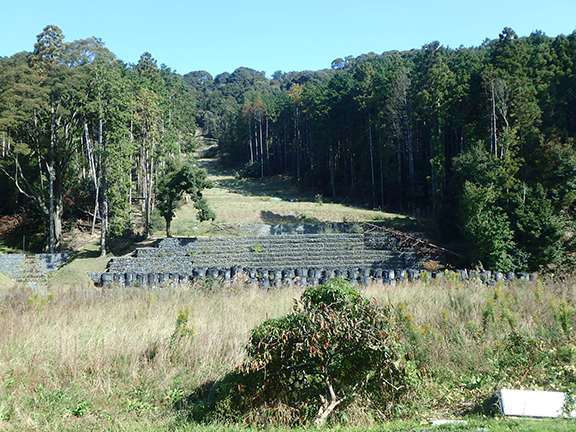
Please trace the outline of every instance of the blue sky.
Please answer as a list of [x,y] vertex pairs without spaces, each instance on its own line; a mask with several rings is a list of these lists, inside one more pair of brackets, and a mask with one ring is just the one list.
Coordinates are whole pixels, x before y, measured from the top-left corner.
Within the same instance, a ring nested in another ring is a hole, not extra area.
[[422,0],[218,0],[214,1],[182,0],[104,0],[89,2],[82,0],[0,0],[0,56],[9,56],[21,51],[32,51],[38,33],[48,24],[58,25],[68,41],[95,36],[101,38],[109,49],[125,62],[136,63],[143,52],[150,52],[158,61],[182,74],[197,70],[205,70],[214,75],[243,66],[266,72],[269,77],[276,70],[289,71],[317,70],[330,67],[332,60],[372,52],[379,54],[385,51],[418,48],[435,40],[451,48],[477,46],[486,38],[497,38],[504,27],[510,27],[520,36],[527,36],[537,29],[550,36],[572,33],[576,28],[576,0],[483,0],[479,1],[453,0],[428,1]]

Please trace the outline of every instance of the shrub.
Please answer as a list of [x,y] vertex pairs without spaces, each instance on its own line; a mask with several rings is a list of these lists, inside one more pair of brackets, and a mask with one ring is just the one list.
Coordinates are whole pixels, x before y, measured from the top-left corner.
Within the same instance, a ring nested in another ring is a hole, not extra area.
[[257,241],[256,241],[252,248],[252,252],[257,253],[264,253],[265,251],[261,244]]
[[257,162],[250,162],[245,165],[243,170],[241,174],[241,177],[246,178],[257,178],[261,177],[261,165],[259,161],[255,161]]
[[391,307],[379,307],[375,302],[367,300],[345,280],[336,278],[320,286],[308,288],[295,304],[293,312],[280,318],[266,320],[252,331],[247,346],[247,359],[237,372],[230,374],[212,394],[212,403],[200,402],[202,416],[205,420],[230,419],[231,413],[224,407],[244,408],[243,416],[251,416],[250,411],[266,410],[270,407],[282,407],[282,420],[291,423],[305,423],[314,420],[317,425],[324,423],[331,413],[343,409],[358,398],[365,398],[365,403],[383,408],[402,401],[415,385],[416,374],[398,337]]

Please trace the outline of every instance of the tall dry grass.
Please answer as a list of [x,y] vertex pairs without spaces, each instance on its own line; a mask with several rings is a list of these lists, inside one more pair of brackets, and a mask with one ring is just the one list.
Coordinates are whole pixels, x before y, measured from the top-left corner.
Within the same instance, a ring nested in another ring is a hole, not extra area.
[[461,413],[479,409],[499,388],[525,388],[566,391],[576,394],[576,282],[572,279],[560,281],[540,280],[533,282],[522,280],[511,283],[500,282],[493,286],[478,281],[460,281],[455,274],[443,279],[382,288],[371,286],[366,293],[382,302],[394,304],[405,341],[418,364],[424,379],[420,405],[443,412]]
[[[244,343],[251,328],[268,317],[277,316],[288,312],[299,292],[295,290],[269,292],[232,286],[225,290],[208,292],[202,287],[173,288],[169,290],[113,290],[78,293],[74,291],[53,291],[44,296],[24,287],[15,287],[2,299],[0,310],[0,424],[11,424],[34,429],[51,422],[55,418],[70,418],[109,413],[112,420],[117,413],[146,411],[154,413],[157,407],[167,407],[173,399],[210,379],[217,379],[242,361]],[[187,325],[194,331],[191,337],[174,337],[178,314],[187,311]]]
[[[303,289],[290,288],[268,291],[247,288],[239,281],[227,287],[200,285],[167,289],[98,290],[84,291],[52,289],[44,296],[25,287],[13,287],[0,299],[0,429],[27,430],[68,430],[88,429],[94,424],[103,429],[125,428],[130,425],[151,423],[159,430],[172,428],[176,419],[172,404],[200,385],[220,378],[242,362],[245,343],[250,330],[265,319],[287,314]],[[482,384],[483,376],[496,376],[492,357],[510,332],[518,332],[532,337],[576,345],[572,331],[576,325],[576,285],[573,281],[501,284],[493,286],[448,278],[390,286],[374,284],[361,290],[381,303],[394,305],[406,341],[430,386],[422,389],[422,409],[442,409],[467,402],[454,399],[480,399],[495,383]],[[524,371],[520,370],[504,378],[518,381]]]

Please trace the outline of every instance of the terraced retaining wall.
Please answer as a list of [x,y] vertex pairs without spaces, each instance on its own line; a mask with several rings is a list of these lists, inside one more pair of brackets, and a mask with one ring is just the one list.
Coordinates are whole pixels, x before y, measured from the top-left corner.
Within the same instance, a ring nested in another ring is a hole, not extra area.
[[272,285],[317,283],[338,275],[353,281],[366,282],[371,279],[392,281],[398,272],[408,269],[420,269],[423,261],[430,259],[409,248],[403,248],[394,236],[381,233],[343,233],[297,234],[222,237],[168,238],[159,240],[155,247],[138,248],[132,257],[110,259],[106,272],[89,274],[96,284],[106,286],[111,284],[156,286],[165,283],[186,283],[199,278],[220,278],[227,280],[241,273],[249,282]]
[[70,258],[70,254],[66,253],[58,253],[54,254],[37,254],[33,255],[23,254],[5,254],[0,255],[0,271],[12,278],[18,281],[34,282],[43,281],[54,271],[63,264]]
[[343,277],[354,284],[382,283],[391,284],[404,281],[448,277],[462,279],[476,279],[493,285],[499,280],[535,279],[535,274],[461,270],[448,272],[440,271],[434,272],[423,269],[423,263],[430,259],[442,262],[444,257],[438,254],[432,255],[404,246],[401,239],[388,233],[372,232],[360,234],[350,233],[329,234],[325,233],[299,234],[294,231],[282,230],[283,235],[269,235],[180,238],[159,239],[154,247],[138,248],[132,257],[114,258],[109,261],[106,273],[88,273],[97,285],[105,287],[114,286],[172,286],[191,283],[199,280],[208,281],[220,280],[227,283],[237,276],[250,285],[258,285],[264,288],[284,286],[318,284],[337,276]]

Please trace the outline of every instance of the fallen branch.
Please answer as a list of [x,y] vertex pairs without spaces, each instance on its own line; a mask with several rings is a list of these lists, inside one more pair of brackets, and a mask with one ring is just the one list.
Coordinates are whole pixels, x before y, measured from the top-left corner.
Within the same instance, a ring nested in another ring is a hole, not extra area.
[[463,259],[463,256],[447,249],[433,244],[425,240],[419,238],[411,234],[406,233],[393,229],[380,226],[366,222],[357,222],[364,228],[366,232],[372,232],[376,231],[390,234],[400,241],[400,247],[409,247],[414,248],[424,253],[439,254],[448,253]]

